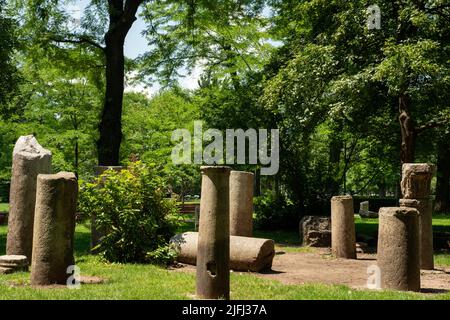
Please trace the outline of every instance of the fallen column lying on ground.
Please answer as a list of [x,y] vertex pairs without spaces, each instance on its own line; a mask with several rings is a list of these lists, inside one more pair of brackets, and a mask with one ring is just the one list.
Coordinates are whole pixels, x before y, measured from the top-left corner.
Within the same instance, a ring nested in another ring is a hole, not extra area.
[[[230,269],[238,271],[249,271],[258,272],[271,269],[273,259],[275,254],[274,241],[269,239],[235,236],[230,236]],[[171,239],[171,243],[175,244],[178,254],[177,261],[183,263],[195,265],[197,257],[198,236],[198,232],[188,232],[176,235]]]

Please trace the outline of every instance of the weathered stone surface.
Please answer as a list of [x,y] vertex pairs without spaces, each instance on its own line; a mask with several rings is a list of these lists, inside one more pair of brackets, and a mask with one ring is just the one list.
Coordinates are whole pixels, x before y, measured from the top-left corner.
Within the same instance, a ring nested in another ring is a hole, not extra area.
[[35,208],[36,190],[36,182],[38,174],[51,172],[51,152],[43,148],[37,141],[33,135],[21,136],[16,143],[13,152],[12,175],[11,179],[10,196],[10,206],[8,218],[8,229],[6,251],[8,255],[24,255],[31,261],[33,234],[33,225]]
[[0,256],[0,266],[3,267],[12,267],[10,268],[28,266],[28,260],[26,256],[22,255],[2,255],[4,256]]
[[62,172],[54,175],[38,175],[37,190],[33,250],[31,270],[31,285],[40,285],[65,284],[68,276],[67,271],[67,267],[74,264],[73,248],[73,244],[78,187],[77,179],[73,173]]
[[356,250],[355,227],[354,221],[353,198],[350,196],[336,196],[331,199],[331,220],[332,226],[331,230],[332,244],[332,252],[337,258],[356,259]]
[[311,216],[305,216],[301,219],[299,229],[300,237],[302,240],[302,245],[306,246],[317,247],[331,247],[331,217]]
[[230,282],[229,265],[230,258],[229,203],[229,184],[230,168],[223,166],[205,166],[201,168],[202,176],[200,213],[198,243],[198,250],[196,274],[196,292],[198,297],[209,299],[229,299],[229,286]]
[[424,199],[428,198],[430,194],[431,182],[432,177],[435,171],[435,166],[431,164],[423,163],[405,163],[402,168],[402,172],[401,189],[404,199]]
[[368,244],[364,242],[356,242],[356,252],[359,253],[368,253],[369,251]]
[[[257,272],[270,270],[272,265],[273,259],[275,255],[274,240],[248,237],[230,236],[230,269],[237,271],[248,271]],[[195,265],[197,257],[198,237],[198,233],[194,232],[187,232],[182,234],[178,234],[171,239],[171,241],[175,246],[178,253],[177,261],[184,263]]]
[[433,213],[433,202],[431,198],[426,199],[399,199],[400,207],[408,207],[417,209],[419,213],[419,222],[420,244],[420,253],[421,269],[430,270],[434,269],[433,244],[432,211]]
[[0,267],[0,274],[10,274],[14,272],[15,270],[12,268],[4,267]]
[[361,218],[378,218],[378,213],[369,210],[369,201],[364,201],[360,203],[360,205],[359,214]]
[[379,233],[378,243],[377,262],[381,272],[381,284],[382,288],[409,291],[420,291],[420,258],[419,213],[415,208],[401,207],[387,207],[385,208],[380,208]]
[[254,174],[250,172],[236,171],[231,171],[230,174],[230,235],[238,236],[251,237],[253,229],[253,191],[254,187],[253,182],[254,178]]

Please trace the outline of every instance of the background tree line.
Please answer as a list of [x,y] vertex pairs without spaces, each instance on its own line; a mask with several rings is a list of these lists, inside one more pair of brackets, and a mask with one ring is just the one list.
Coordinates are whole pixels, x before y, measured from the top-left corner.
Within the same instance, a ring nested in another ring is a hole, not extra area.
[[[203,120],[207,128],[280,128],[280,173],[268,177],[260,176],[258,166],[236,166],[236,168],[255,171],[257,203],[262,223],[278,219],[280,225],[285,225],[304,214],[327,214],[330,196],[342,193],[399,197],[400,164],[407,162],[431,162],[438,165],[435,182],[436,210],[446,212],[450,210],[450,96],[450,4],[445,0],[376,1],[382,12],[380,30],[367,28],[368,8],[374,1],[276,0],[210,0],[158,1],[90,0],[78,22],[67,11],[67,1],[34,0],[1,2],[0,70],[0,178],[8,180],[13,144],[20,134],[34,133],[41,143],[53,151],[55,170],[71,170],[86,178],[95,164],[110,165],[124,164],[135,158],[157,165],[177,194],[199,193],[199,169],[191,166],[172,166],[170,159],[172,129],[192,127],[194,120]],[[136,59],[125,58],[123,51],[124,41],[138,14],[148,26],[144,32],[149,44],[148,51]],[[159,81],[165,87],[152,98],[140,93],[124,92],[126,81],[137,81],[149,84]],[[179,87],[177,81],[183,70],[191,70],[200,66],[202,71],[198,89],[189,91]]]

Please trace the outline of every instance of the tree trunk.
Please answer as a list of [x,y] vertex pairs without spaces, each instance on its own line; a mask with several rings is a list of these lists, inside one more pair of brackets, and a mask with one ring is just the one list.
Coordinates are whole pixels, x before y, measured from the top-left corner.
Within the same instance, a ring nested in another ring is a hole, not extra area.
[[450,212],[450,142],[448,134],[444,138],[439,145],[437,164],[437,178],[436,191],[435,212],[442,212],[446,213]]
[[399,120],[401,131],[401,164],[414,162],[415,153],[416,133],[413,120],[412,119],[410,111],[410,101],[408,96],[402,93],[399,98]]
[[106,59],[106,88],[104,106],[101,121],[99,126],[100,136],[98,143],[98,159],[99,165],[108,166],[115,166],[119,165],[119,155],[122,136],[121,120],[122,116],[122,109],[124,86],[124,39],[117,39],[117,36],[110,34],[105,37],[106,43],[105,53]]
[[125,38],[132,25],[136,19],[135,15],[142,0],[127,0],[124,5],[124,0],[109,0],[109,25],[108,30],[105,36],[105,48],[104,48],[106,63],[106,87],[104,105],[99,130],[100,137],[97,142],[98,156],[98,164],[105,166],[115,166],[119,165],[119,159],[120,147],[122,136],[122,110],[124,87],[124,44]]

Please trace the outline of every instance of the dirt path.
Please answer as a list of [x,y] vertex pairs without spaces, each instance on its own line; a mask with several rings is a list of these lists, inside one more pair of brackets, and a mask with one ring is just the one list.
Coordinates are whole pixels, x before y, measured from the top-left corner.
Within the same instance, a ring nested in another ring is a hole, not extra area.
[[[279,281],[285,284],[302,284],[309,283],[342,284],[353,288],[360,289],[367,288],[367,268],[371,265],[376,265],[376,254],[358,254],[358,260],[338,259],[332,258],[329,249],[314,249],[309,253],[300,252],[296,253],[288,252],[284,252],[282,248],[278,248],[277,253],[274,259],[271,272],[260,274],[255,273],[256,276]],[[437,266],[435,271],[421,271],[421,282],[422,292],[427,293],[442,293],[450,291],[450,268],[445,268]],[[195,270],[195,266],[185,266],[178,270],[187,271],[191,271]]]

